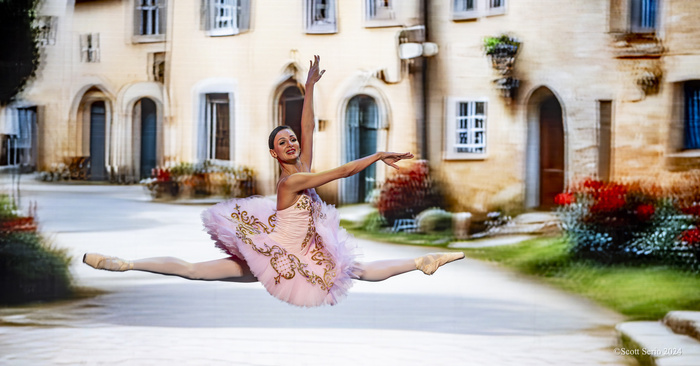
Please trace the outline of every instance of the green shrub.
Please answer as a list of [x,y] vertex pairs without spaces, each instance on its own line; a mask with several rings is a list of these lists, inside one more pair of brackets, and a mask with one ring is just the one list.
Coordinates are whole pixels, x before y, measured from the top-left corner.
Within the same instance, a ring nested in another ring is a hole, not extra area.
[[71,294],[71,279],[69,271],[70,258],[65,250],[59,249],[50,245],[38,234],[32,217],[21,217],[17,215],[14,205],[7,195],[0,195],[0,304],[4,305],[64,298]]
[[71,279],[68,269],[70,262],[70,258],[65,251],[48,245],[44,241],[36,232],[19,232],[17,233],[3,233],[0,237],[0,292],[2,296],[0,302],[4,305],[64,298],[71,294]]
[[422,233],[433,233],[444,232],[452,229],[452,214],[442,209],[436,208],[430,208],[423,211],[416,216],[416,223],[418,227],[418,231]]

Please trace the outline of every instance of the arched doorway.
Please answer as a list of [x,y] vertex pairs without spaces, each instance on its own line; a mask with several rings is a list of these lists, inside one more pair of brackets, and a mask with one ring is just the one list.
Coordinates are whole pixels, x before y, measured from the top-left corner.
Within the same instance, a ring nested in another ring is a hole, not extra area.
[[154,101],[148,98],[142,98],[135,103],[133,114],[134,112],[133,120],[135,124],[134,130],[140,132],[139,137],[141,143],[135,144],[134,148],[139,148],[134,153],[138,155],[139,169],[139,180],[151,177],[151,171],[157,166],[157,107]]
[[[368,95],[356,95],[348,103],[345,118],[345,162],[347,162],[376,153],[378,144],[379,115],[376,101]],[[343,202],[347,204],[364,202],[376,185],[376,168],[374,164],[358,174],[343,180]]]
[[90,128],[89,142],[90,148],[90,179],[100,181],[107,179],[106,168],[106,109],[104,101],[96,101],[90,104],[90,114],[89,118]]
[[301,144],[301,119],[304,97],[301,90],[295,85],[290,85],[285,88],[279,98],[278,105],[278,125],[286,125],[290,126],[297,136]]
[[565,189],[565,172],[566,156],[564,123],[562,106],[552,91],[545,87],[541,87],[532,94],[528,107],[528,148],[526,194],[526,203],[529,208],[550,209],[555,205],[554,197]]

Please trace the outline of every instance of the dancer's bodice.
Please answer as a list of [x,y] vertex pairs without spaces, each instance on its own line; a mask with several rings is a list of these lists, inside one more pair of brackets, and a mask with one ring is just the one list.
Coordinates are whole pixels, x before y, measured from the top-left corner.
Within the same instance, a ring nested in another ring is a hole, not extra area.
[[286,249],[292,252],[297,252],[308,247],[313,238],[315,221],[315,214],[318,209],[318,202],[316,193],[312,190],[306,190],[297,200],[294,204],[287,208],[276,211],[276,224],[274,230],[269,236],[277,242],[284,245]]

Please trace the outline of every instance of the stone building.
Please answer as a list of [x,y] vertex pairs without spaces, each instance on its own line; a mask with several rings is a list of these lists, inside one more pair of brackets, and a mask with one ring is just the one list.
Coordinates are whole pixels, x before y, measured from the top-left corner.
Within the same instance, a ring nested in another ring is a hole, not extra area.
[[[699,166],[700,100],[700,27],[695,19],[700,13],[700,2],[683,0],[600,0],[588,1],[432,0],[427,38],[439,45],[440,51],[429,63],[428,141],[429,159],[438,170],[457,208],[481,211],[510,207],[547,208],[553,204],[553,197],[574,180],[584,177],[606,179],[670,179]],[[505,34],[521,43],[509,73],[513,80],[506,80],[494,68],[484,49],[484,39]]]
[[[230,164],[254,168],[260,193],[273,193],[277,168],[266,147],[268,132],[281,123],[298,127],[309,60],[320,53],[323,67],[327,70],[317,88],[315,107],[317,119],[314,170],[324,170],[378,150],[415,150],[417,105],[412,100],[412,81],[397,53],[401,34],[418,22],[418,1],[347,1],[325,0],[268,1],[240,0],[182,0],[72,1],[46,0],[39,12],[46,31],[42,66],[39,76],[14,104],[2,112],[7,116],[33,111],[32,125],[37,127],[35,165],[41,170],[82,157],[91,159],[91,179],[118,182],[134,182],[149,176],[152,168],[183,162],[214,161],[220,164]],[[331,202],[361,202],[387,172],[382,165],[342,184],[333,183],[319,190]]]
[[[254,167],[262,194],[273,192],[276,172],[266,146],[267,133],[278,123],[297,124],[307,61],[318,53],[327,72],[318,86],[315,170],[323,170],[377,150],[415,151],[428,160],[457,210],[532,209],[551,207],[554,196],[578,178],[667,180],[698,168],[700,161],[700,27],[695,20],[700,12],[700,2],[685,0],[528,0],[350,0],[182,0],[71,1],[51,0],[40,11],[47,29],[41,75],[13,107],[0,111],[7,130],[20,135],[19,121],[36,120],[37,128],[24,129],[24,146],[35,141],[34,163],[42,170],[71,157],[91,156],[94,180],[135,181],[149,174],[150,168],[179,162],[208,160]],[[320,190],[327,200],[343,203],[360,202],[385,175],[387,170],[381,165],[356,179],[328,185]],[[499,64],[485,55],[484,38],[503,36],[519,44],[515,59]],[[439,51],[429,58],[409,46],[427,45],[434,43]]]

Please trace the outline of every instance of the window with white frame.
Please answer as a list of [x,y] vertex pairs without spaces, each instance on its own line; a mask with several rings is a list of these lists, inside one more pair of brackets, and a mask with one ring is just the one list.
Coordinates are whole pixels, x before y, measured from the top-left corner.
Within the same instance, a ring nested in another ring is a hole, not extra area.
[[505,14],[506,10],[506,0],[452,0],[452,16],[453,20],[464,20],[475,19],[484,16],[488,16]]
[[477,0],[453,0],[453,9],[452,7],[453,15],[453,19],[457,20],[464,19],[473,19],[478,17],[478,11]]
[[630,30],[634,33],[654,33],[656,30],[658,7],[658,0],[631,0],[630,5]]
[[206,159],[227,160],[231,160],[230,145],[231,138],[230,119],[231,111],[229,93],[211,93],[206,95],[205,125],[206,127]]
[[503,14],[505,13],[506,5],[506,0],[488,0],[488,15],[492,15]]
[[305,23],[306,33],[337,33],[336,0],[305,0]]
[[138,41],[159,41],[163,40],[166,29],[166,0],[135,0],[134,15],[134,36],[138,37]]
[[394,0],[366,0],[366,20],[388,20],[395,18]]
[[37,39],[38,43],[42,46],[55,45],[56,39],[57,17],[53,16],[40,16],[35,19],[34,27],[37,31]]
[[94,63],[100,62],[100,42],[99,33],[88,33],[86,34],[80,34],[81,62]]
[[448,98],[447,102],[446,115],[445,159],[481,159],[485,158],[487,152],[486,148],[487,104],[487,100],[473,100],[461,98]]
[[224,36],[238,34],[250,30],[251,6],[251,0],[203,0],[203,5],[202,9],[204,26],[209,36]]

